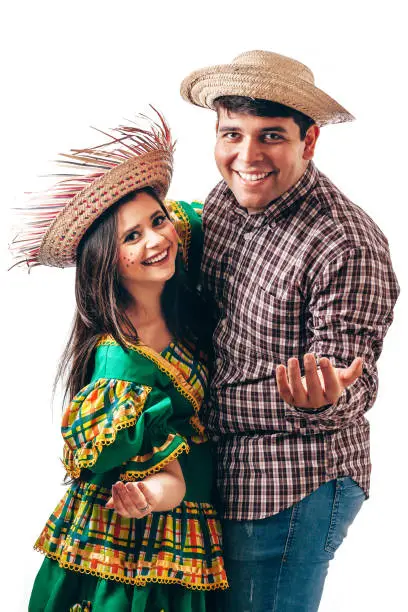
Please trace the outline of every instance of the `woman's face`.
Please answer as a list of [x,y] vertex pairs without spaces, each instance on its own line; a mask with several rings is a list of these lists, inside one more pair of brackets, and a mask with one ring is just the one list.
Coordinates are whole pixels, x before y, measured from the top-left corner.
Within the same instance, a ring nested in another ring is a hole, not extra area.
[[118,269],[122,284],[131,292],[139,287],[151,287],[153,283],[163,284],[175,274],[175,264],[178,248],[178,236],[172,223],[165,214],[158,202],[150,194],[143,192],[138,193],[130,200],[119,206],[117,213],[118,241]]

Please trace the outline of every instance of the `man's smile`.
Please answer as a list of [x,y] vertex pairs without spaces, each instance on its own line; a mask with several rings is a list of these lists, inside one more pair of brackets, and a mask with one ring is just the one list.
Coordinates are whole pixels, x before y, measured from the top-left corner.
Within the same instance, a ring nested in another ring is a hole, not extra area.
[[245,185],[258,185],[270,176],[275,173],[275,171],[265,172],[253,172],[249,173],[236,170],[233,171]]

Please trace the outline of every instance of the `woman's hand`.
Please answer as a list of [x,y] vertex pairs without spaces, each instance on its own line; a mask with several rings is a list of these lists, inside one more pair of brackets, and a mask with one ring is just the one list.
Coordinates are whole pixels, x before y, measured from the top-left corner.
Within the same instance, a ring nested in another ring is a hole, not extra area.
[[113,509],[122,516],[128,518],[136,518],[140,519],[154,511],[157,504],[155,492],[150,490],[149,487],[142,482],[132,482],[124,483],[120,481],[112,485],[112,496],[105,506],[109,509]]
[[311,409],[317,409],[327,405],[331,405],[336,403],[344,389],[352,384],[362,373],[362,358],[356,358],[348,368],[335,368],[327,357],[320,358],[318,370],[314,354],[305,354],[304,359],[305,376],[301,377],[298,359],[294,358],[289,359],[287,368],[283,365],[278,366],[276,372],[276,378],[279,392],[282,399],[289,404],[298,408]]
[[186,491],[186,486],[180,465],[178,460],[174,460],[163,467],[162,471],[149,476],[142,481],[124,483],[120,481],[116,482],[112,487],[112,497],[107,501],[106,508],[114,510],[123,517],[141,519],[152,512],[159,511],[168,511],[179,505],[183,499]]

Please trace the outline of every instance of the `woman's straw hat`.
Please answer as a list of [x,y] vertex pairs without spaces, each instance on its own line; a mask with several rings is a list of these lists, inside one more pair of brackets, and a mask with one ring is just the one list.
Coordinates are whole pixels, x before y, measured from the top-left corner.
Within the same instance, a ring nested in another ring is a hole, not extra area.
[[353,120],[353,116],[332,98],[315,86],[313,74],[309,68],[297,61],[276,53],[256,50],[246,52],[236,57],[231,64],[214,66],[195,71],[185,78],[181,86],[181,94],[184,99],[196,105],[214,109],[214,100],[221,96],[235,95],[267,100],[279,103],[301,112],[311,118],[320,126],[331,123],[338,123]]
[[101,132],[110,139],[105,144],[90,148],[72,150],[70,154],[61,154],[57,161],[58,165],[69,169],[64,178],[42,193],[31,194],[24,207],[17,209],[24,217],[22,230],[15,239],[11,247],[18,263],[25,263],[31,267],[40,264],[59,267],[75,266],[77,248],[80,241],[95,220],[107,209],[129,193],[150,186],[162,200],[166,197],[172,175],[174,146],[169,128],[162,116],[156,111],[159,119],[157,123],[144,116],[139,117],[148,122],[147,130],[135,125],[119,126],[109,133]]

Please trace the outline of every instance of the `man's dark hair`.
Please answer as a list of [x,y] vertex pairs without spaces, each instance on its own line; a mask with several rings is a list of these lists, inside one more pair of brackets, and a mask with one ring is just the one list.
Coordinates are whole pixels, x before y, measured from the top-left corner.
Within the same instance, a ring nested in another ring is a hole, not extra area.
[[308,128],[316,122],[303,113],[282,104],[266,100],[248,97],[231,95],[232,96],[220,96],[214,100],[214,105],[218,115],[220,107],[228,112],[241,113],[261,117],[292,117],[295,122],[299,127],[301,140],[304,140]]

